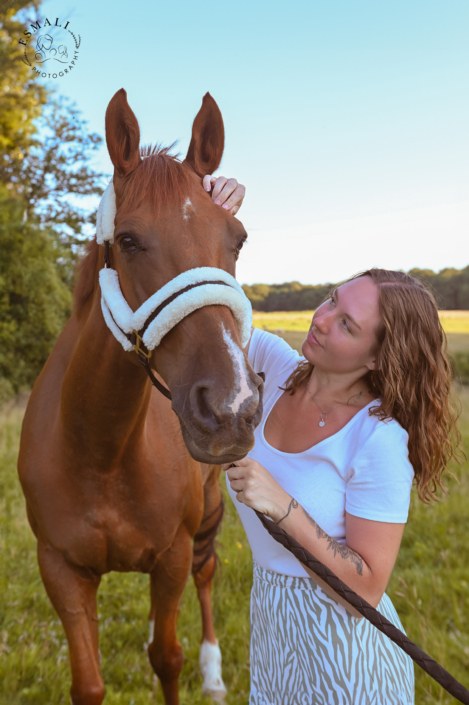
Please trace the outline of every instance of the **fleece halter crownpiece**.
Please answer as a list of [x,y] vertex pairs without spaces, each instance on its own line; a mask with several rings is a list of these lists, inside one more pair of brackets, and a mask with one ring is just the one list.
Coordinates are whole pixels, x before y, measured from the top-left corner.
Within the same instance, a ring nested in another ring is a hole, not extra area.
[[97,215],[97,244],[105,246],[105,267],[98,273],[102,295],[101,305],[105,322],[125,351],[135,351],[150,377],[153,384],[166,396],[171,400],[171,394],[154,376],[149,364],[152,350],[159,345],[162,339],[175,325],[192,312],[204,306],[217,304],[227,306],[231,309],[239,329],[242,347],[246,346],[250,337],[252,321],[252,307],[237,280],[224,270],[211,267],[202,267],[182,272],[156,292],[134,312],[129,306],[122,293],[117,272],[110,267],[109,248],[114,242],[114,221],[116,213],[116,200],[112,179],[102,196]]

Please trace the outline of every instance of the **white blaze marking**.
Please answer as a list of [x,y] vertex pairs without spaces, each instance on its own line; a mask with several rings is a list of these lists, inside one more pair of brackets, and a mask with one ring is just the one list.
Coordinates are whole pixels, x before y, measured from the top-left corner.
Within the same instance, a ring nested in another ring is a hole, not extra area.
[[229,334],[225,329],[223,325],[223,336],[234,364],[235,372],[238,373],[236,378],[237,384],[237,394],[233,402],[229,406],[233,414],[237,413],[244,402],[253,396],[253,391],[249,384],[247,370],[245,360],[243,353],[240,349],[234,342]]
[[149,645],[153,642],[154,636],[154,620],[153,620],[149,622],[149,639],[147,645]]
[[191,214],[190,210],[193,209],[192,203],[190,199],[186,197],[186,200],[183,206],[183,218],[184,220],[188,220],[190,218]]
[[227,691],[222,678],[221,663],[221,654],[218,643],[214,644],[204,640],[201,646],[199,656],[199,663],[203,677],[202,694],[211,694],[217,702],[223,702]]

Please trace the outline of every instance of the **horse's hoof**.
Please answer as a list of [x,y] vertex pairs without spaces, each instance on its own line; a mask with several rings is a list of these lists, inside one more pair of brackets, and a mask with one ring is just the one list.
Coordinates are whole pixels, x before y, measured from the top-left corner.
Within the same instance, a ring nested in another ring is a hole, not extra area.
[[215,645],[204,640],[201,645],[199,657],[199,662],[203,678],[202,693],[211,697],[214,702],[220,703],[224,704],[227,691],[222,679],[221,660],[221,654],[217,640]]
[[216,703],[220,705],[225,705],[227,692],[226,689],[219,689],[215,690],[211,689],[203,689],[202,694],[209,697]]

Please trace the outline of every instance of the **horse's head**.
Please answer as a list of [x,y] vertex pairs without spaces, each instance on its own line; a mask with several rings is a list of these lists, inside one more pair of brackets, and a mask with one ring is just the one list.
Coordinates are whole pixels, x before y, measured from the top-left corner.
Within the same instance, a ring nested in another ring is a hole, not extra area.
[[[203,175],[212,173],[219,167],[224,147],[224,130],[222,116],[213,98],[207,93],[192,128],[192,137],[186,159],[182,162],[169,155],[167,150],[146,148],[140,151],[140,136],[138,122],[127,101],[126,93],[122,88],[111,100],[106,113],[106,141],[115,172],[113,178],[117,209],[114,224],[114,245],[111,252],[112,266],[118,272],[121,289],[130,307],[135,311],[153,294],[181,273],[200,267],[216,267],[234,276],[237,256],[247,235],[242,223],[215,203],[201,185]],[[210,463],[229,462],[243,457],[254,444],[253,433],[262,416],[262,378],[252,370],[242,350],[238,327],[231,309],[222,305],[205,305],[184,318],[166,334],[154,350],[150,364],[162,376],[172,393],[172,407],[178,416],[187,448],[195,459]]]

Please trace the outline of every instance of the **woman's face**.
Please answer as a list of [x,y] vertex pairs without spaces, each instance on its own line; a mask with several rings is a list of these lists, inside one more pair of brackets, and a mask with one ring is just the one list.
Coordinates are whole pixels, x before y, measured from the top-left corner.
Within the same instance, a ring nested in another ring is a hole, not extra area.
[[302,351],[305,358],[320,370],[331,373],[366,372],[374,368],[375,360],[373,353],[376,343],[376,332],[380,319],[378,296],[378,288],[369,276],[364,276],[346,283],[336,289],[332,297],[319,307],[314,314],[308,335],[302,346]]

